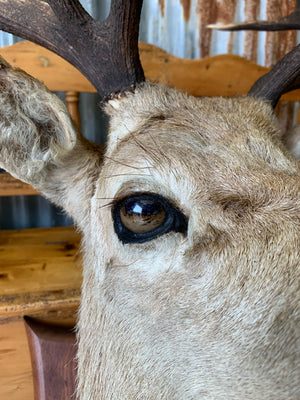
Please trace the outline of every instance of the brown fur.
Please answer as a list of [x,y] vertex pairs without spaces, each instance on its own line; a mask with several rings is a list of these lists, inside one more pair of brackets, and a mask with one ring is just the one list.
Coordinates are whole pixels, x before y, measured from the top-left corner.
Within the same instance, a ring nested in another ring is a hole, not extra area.
[[[0,126],[1,166],[27,182],[32,183],[49,198],[62,206],[73,216],[83,233],[84,277],[78,329],[79,345],[79,372],[78,395],[81,400],[197,400],[297,400],[299,381],[300,170],[298,161],[284,149],[278,138],[275,118],[269,105],[251,98],[221,99],[194,99],[174,90],[146,83],[131,94],[110,102],[106,108],[111,117],[109,142],[102,167],[100,151],[86,142],[75,132],[63,106],[39,84],[20,72],[1,70]],[[189,219],[188,234],[170,233],[144,244],[121,244],[114,231],[111,210],[113,200],[136,191],[157,193],[175,203]]]

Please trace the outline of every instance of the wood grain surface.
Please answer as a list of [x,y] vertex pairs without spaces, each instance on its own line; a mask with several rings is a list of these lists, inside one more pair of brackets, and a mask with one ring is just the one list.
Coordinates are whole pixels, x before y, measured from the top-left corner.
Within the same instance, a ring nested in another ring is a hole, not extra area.
[[17,321],[11,321],[5,324],[0,322],[0,400],[33,400],[34,396],[33,389],[33,381],[30,356],[25,327],[22,319]]
[[27,315],[39,315],[47,312],[76,310],[79,304],[82,268],[79,250],[80,236],[73,227],[58,227],[49,229],[37,229],[0,231],[0,321]]
[[[269,68],[263,67],[241,57],[230,54],[207,57],[201,59],[191,60],[178,58],[168,53],[156,46],[144,43],[139,43],[141,61],[148,80],[181,89],[195,96],[232,96],[246,94],[250,87],[259,77],[268,72]],[[30,74],[43,81],[50,90],[56,91],[96,92],[94,88],[82,74],[67,62],[55,54],[37,45],[27,41],[23,41],[0,49],[0,54],[12,65],[23,69]],[[300,89],[281,97],[285,100],[300,101]]]
[[42,323],[31,318],[25,318],[25,324],[31,357],[34,387],[34,400],[71,400],[75,392],[76,372],[77,365],[76,360],[76,354],[77,350],[75,334],[73,329]]

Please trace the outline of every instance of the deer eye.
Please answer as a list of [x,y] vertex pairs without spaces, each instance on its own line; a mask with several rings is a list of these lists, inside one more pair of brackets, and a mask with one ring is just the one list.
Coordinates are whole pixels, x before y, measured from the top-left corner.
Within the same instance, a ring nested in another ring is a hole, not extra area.
[[187,229],[187,219],[179,209],[173,205],[166,199],[160,195],[148,193],[141,193],[126,197],[116,202],[112,210],[112,215],[114,223],[114,228],[117,235],[123,243],[141,243],[149,241],[171,231],[177,232],[186,233]]

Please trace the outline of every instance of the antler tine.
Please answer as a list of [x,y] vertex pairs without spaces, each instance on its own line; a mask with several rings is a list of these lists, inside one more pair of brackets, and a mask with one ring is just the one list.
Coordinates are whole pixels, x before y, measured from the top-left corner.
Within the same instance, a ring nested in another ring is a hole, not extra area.
[[[53,28],[57,25],[55,16],[54,16],[50,7],[46,2],[34,0],[28,0],[24,1],[20,0],[13,0],[9,1],[1,0],[0,3],[1,7],[0,20],[0,29],[27,39],[46,47],[54,51],[54,43],[58,43],[57,31]],[[50,29],[52,25],[53,29]]]
[[139,83],[145,80],[143,70],[139,60],[138,47],[138,35],[140,14],[142,6],[142,0],[112,0],[110,16],[103,22],[94,20],[85,10],[78,0],[49,0],[45,2],[34,0],[9,0],[11,1],[0,0],[2,14],[0,18],[0,29],[12,33],[41,45],[53,51],[67,60],[82,72],[91,82],[104,99],[115,96],[120,93],[132,90]]
[[272,31],[295,30],[300,30],[300,0],[297,0],[296,10],[287,16],[274,21],[255,21],[239,23],[234,23],[223,25],[210,24],[206,27],[213,29],[229,31],[249,30],[266,31]]
[[300,44],[287,54],[272,68],[270,72],[266,74],[256,81],[248,93],[248,95],[265,100],[270,101],[274,108],[282,94],[300,88]]

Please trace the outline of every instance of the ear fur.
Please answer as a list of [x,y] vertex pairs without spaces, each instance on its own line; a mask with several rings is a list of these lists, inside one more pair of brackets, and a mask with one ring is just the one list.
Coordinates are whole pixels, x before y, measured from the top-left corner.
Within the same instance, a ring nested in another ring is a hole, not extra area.
[[62,207],[79,223],[84,217],[82,210],[88,209],[84,203],[91,197],[93,189],[93,182],[99,174],[101,155],[100,148],[87,142],[77,131],[63,102],[48,90],[43,84],[19,69],[13,69],[2,59],[0,63],[0,166],[17,178],[30,184],[52,201]]

